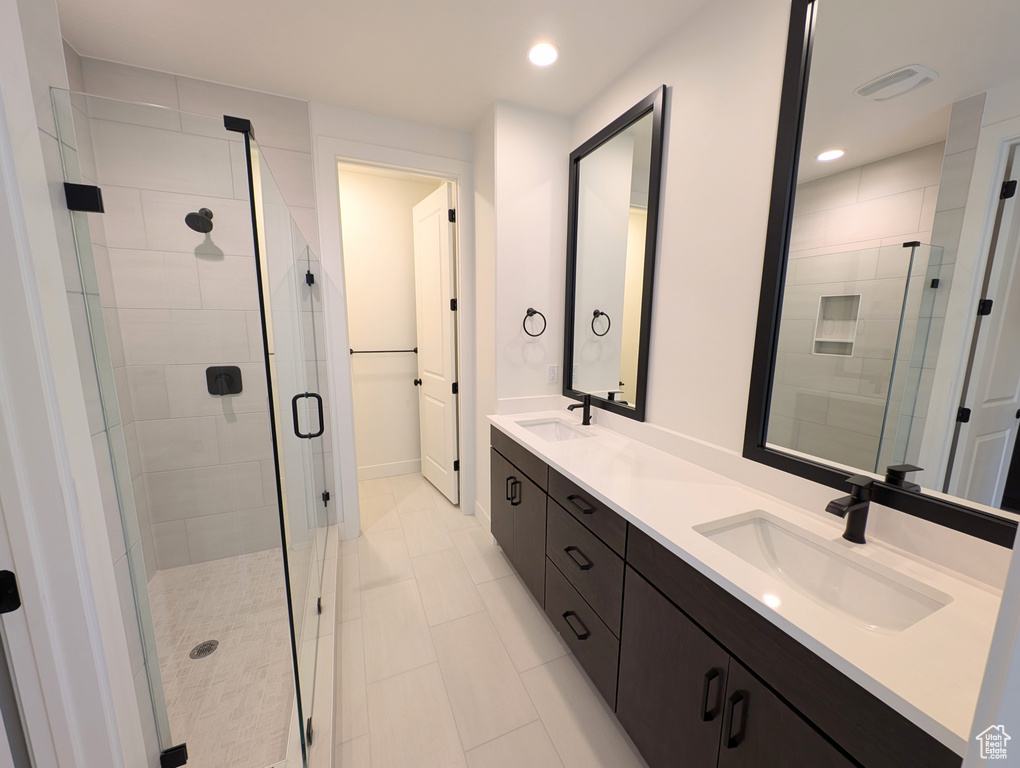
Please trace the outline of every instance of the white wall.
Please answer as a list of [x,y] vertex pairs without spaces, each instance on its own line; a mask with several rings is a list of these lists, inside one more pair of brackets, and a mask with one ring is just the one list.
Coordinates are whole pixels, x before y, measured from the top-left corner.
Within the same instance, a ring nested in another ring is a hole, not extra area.
[[[341,220],[350,344],[356,350],[412,349],[416,346],[415,275],[412,208],[437,188],[439,182],[419,178],[382,175],[350,165],[342,167],[339,175]],[[419,371],[415,354],[365,354],[351,356],[354,415],[359,480],[421,471],[418,389],[412,383]]]
[[476,319],[476,442],[475,461],[477,469],[477,496],[474,509],[485,518],[489,518],[490,458],[489,424],[485,416],[497,412],[496,377],[496,289],[495,192],[495,108],[486,111],[476,127],[473,137],[473,159],[475,199]]

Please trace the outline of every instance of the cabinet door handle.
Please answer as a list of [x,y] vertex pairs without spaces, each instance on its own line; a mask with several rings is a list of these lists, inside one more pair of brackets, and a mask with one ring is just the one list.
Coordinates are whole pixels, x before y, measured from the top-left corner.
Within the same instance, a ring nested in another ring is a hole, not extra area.
[[[594,563],[580,550],[575,546],[572,545],[567,547],[563,550],[578,567],[583,571],[591,569]],[[572,553],[576,553],[580,556],[580,560]]]
[[[580,511],[584,514],[593,514],[596,510],[579,495],[568,495],[567,500]],[[584,503],[578,503],[579,500]]]
[[512,484],[516,479],[512,476],[506,478],[505,492],[506,501],[511,501],[512,495]]
[[522,483],[514,477],[511,484],[511,506],[518,506],[522,501]]
[[[725,748],[730,749],[738,747],[744,739],[747,722],[748,700],[747,693],[743,691],[737,691],[729,697],[724,718],[723,731],[725,735]],[[737,705],[741,706],[739,720],[736,714]],[[736,733],[734,733],[734,723],[739,723]]]
[[[702,720],[705,722],[711,722],[717,716],[721,703],[722,685],[720,669],[712,668],[705,674],[701,708],[702,712]],[[709,709],[709,701],[711,694],[712,685],[715,680],[719,680],[719,689],[715,699],[715,703]]]
[[[578,640],[585,640],[590,636],[590,632],[574,611],[567,611],[562,614],[562,616],[569,628],[574,632]],[[570,618],[574,618],[577,624],[581,627],[582,631],[580,633],[571,621]]]

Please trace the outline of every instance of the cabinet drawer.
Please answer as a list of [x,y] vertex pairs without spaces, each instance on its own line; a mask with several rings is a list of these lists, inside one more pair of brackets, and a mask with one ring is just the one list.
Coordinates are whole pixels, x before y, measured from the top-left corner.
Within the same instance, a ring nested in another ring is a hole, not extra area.
[[619,638],[622,608],[624,561],[554,501],[550,501],[548,513],[547,555],[580,594],[598,614],[614,634]]
[[507,459],[544,491],[548,490],[548,481],[549,469],[543,460],[539,458],[495,427],[490,426],[490,445]]
[[596,535],[620,556],[624,555],[626,546],[627,522],[610,508],[598,501],[589,493],[581,489],[574,483],[554,470],[549,470],[549,495],[575,518]]
[[599,618],[595,612],[570,584],[553,563],[546,559],[546,596],[545,611],[595,686],[615,711],[619,653],[619,640]]

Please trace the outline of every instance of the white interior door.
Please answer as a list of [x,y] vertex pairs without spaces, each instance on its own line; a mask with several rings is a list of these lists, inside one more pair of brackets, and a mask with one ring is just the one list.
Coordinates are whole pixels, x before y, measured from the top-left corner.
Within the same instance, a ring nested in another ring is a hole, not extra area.
[[1006,201],[996,246],[988,298],[993,299],[992,314],[981,318],[982,326],[975,353],[971,395],[966,404],[972,411],[970,422],[962,425],[957,463],[959,484],[954,493],[973,501],[995,507],[1000,506],[1020,421],[1020,278],[1020,217],[1018,210],[1020,196]]
[[421,457],[422,474],[454,504],[459,503],[459,474],[455,467],[459,457],[456,384],[457,380],[456,339],[456,315],[451,306],[451,299],[455,298],[455,228],[449,213],[452,209],[452,183],[446,182],[413,208],[418,362]]

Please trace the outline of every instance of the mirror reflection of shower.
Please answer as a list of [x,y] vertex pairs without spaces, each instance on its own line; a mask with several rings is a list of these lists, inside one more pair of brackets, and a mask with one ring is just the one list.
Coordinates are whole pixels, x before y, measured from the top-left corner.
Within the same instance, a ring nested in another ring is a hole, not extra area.
[[205,239],[196,247],[195,252],[197,256],[208,258],[224,258],[224,253],[211,239],[209,234],[213,228],[213,212],[208,208],[203,207],[196,212],[191,212],[185,215],[185,222],[188,227],[196,232],[205,235]]

